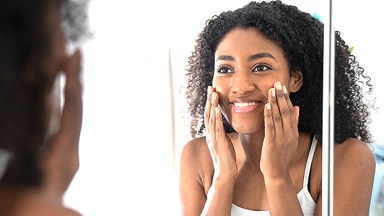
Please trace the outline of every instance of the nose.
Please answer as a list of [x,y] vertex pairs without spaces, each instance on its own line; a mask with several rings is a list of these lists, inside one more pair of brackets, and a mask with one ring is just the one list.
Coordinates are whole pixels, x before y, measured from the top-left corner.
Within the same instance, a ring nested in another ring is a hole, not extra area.
[[252,74],[249,72],[241,72],[239,71],[233,75],[232,78],[232,82],[231,84],[232,88],[232,92],[238,94],[242,95],[243,94],[254,91],[256,88],[254,81],[253,83]]

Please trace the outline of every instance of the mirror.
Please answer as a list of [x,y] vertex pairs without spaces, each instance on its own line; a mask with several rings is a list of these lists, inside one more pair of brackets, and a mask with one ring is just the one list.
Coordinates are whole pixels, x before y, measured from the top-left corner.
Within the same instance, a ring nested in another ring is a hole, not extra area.
[[372,194],[370,210],[370,216],[384,215],[384,200],[383,202],[384,193],[384,133],[382,132],[384,115],[384,99],[383,95],[384,87],[381,83],[381,75],[383,70],[381,64],[381,58],[379,53],[384,49],[384,44],[380,42],[384,36],[384,34],[380,27],[375,27],[367,28],[367,23],[376,23],[383,19],[378,15],[382,13],[379,7],[375,7],[376,3],[372,0],[362,2],[358,1],[351,1],[347,3],[344,1],[334,1],[335,21],[335,27],[339,29],[346,42],[353,47],[352,54],[355,55],[361,65],[369,76],[372,78],[371,83],[374,89],[374,95],[365,99],[375,101],[376,110],[372,110],[371,121],[371,130],[373,137],[373,142],[372,147],[376,160],[376,170]]
[[[117,1],[91,1],[89,10],[90,26],[94,36],[84,47],[84,119],[80,147],[80,169],[66,194],[65,201],[68,205],[77,209],[85,215],[127,215],[138,212],[143,212],[147,215],[178,215],[178,181],[177,176],[178,156],[183,145],[190,139],[189,130],[185,123],[186,104],[184,94],[179,91],[185,80],[184,74],[189,56],[193,49],[194,41],[197,35],[202,29],[207,19],[225,10],[232,10],[249,2],[245,0],[223,2],[218,0],[176,1],[169,0],[161,1],[151,0],[145,2]],[[374,7],[375,3],[348,1],[348,7],[344,7],[344,2],[335,2],[335,27],[340,30],[346,42],[354,46],[353,53],[372,79],[376,94],[376,103],[379,108],[372,116],[372,130],[376,144],[384,144],[384,134],[380,131],[383,127],[384,114],[379,107],[384,107],[384,98],[379,94],[384,90],[379,77],[381,73],[381,55],[377,54],[384,49],[383,44],[379,42],[384,36],[378,28],[367,28],[367,22],[376,22],[376,15],[380,14],[379,7]],[[285,3],[296,5],[302,10],[312,14],[321,16],[322,2],[314,0],[305,1],[295,0],[284,0]]]

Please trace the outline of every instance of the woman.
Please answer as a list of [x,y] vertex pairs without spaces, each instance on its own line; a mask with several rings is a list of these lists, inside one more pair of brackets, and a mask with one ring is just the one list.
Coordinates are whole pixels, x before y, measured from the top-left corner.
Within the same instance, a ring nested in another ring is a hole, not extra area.
[[[195,49],[189,60],[187,93],[191,118],[191,133],[201,135],[206,128],[205,136],[195,138],[185,145],[181,154],[180,169],[180,193],[183,215],[321,215],[322,188],[321,163],[322,108],[323,24],[308,14],[279,1],[251,2],[238,10],[224,12],[208,21],[204,29],[197,38]],[[336,37],[336,98],[334,166],[334,215],[368,215],[375,165],[374,157],[367,144],[371,143],[371,135],[367,129],[369,112],[368,105],[363,103],[362,83],[366,85],[369,93],[371,89],[369,78],[348,51],[348,47],[337,32]]]
[[[0,215],[12,216],[35,215],[79,215],[79,213],[64,206],[62,202],[62,197],[79,167],[78,146],[82,122],[82,86],[80,78],[81,72],[81,53],[79,49],[69,56],[66,52],[66,45],[83,39],[86,34],[86,17],[84,11],[86,3],[78,0],[76,4],[66,0],[7,0],[1,1],[0,10],[0,59],[0,93],[0,163]],[[55,81],[62,74],[65,78],[63,110],[58,105]]]

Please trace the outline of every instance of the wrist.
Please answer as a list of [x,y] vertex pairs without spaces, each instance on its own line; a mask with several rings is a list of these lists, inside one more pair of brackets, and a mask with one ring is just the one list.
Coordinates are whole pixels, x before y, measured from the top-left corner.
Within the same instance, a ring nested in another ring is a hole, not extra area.
[[277,189],[278,188],[282,187],[286,187],[288,185],[292,185],[292,181],[289,175],[284,175],[282,176],[276,176],[272,177],[264,176],[264,179],[266,187],[273,187]]
[[211,187],[208,194],[208,199],[212,199],[214,195],[215,194],[220,196],[221,197],[232,197],[234,187],[235,179],[230,178],[226,178],[222,177],[219,176],[213,180]]
[[213,178],[213,180],[216,184],[217,181],[219,184],[234,184],[235,181],[237,176],[237,171],[236,173],[224,174],[219,171],[215,171]]

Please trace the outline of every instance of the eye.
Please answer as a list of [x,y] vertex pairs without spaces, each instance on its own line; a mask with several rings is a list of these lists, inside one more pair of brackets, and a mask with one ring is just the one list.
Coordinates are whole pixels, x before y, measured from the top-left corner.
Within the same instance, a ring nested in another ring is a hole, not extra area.
[[224,66],[220,66],[217,70],[217,73],[222,74],[232,73],[233,72],[232,69],[231,69],[228,67]]
[[272,68],[268,65],[264,64],[259,64],[255,66],[252,71],[255,72],[259,72],[269,70]]

